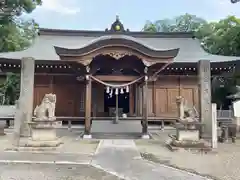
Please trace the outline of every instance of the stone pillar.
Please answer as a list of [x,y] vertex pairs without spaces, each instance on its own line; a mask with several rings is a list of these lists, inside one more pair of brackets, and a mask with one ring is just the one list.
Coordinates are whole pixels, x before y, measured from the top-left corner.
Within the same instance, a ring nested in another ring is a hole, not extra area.
[[88,138],[92,138],[91,133],[91,104],[92,88],[92,81],[89,77],[89,75],[86,75],[86,89],[85,94],[86,92],[85,97],[85,129],[83,138],[90,139]]
[[30,135],[30,128],[28,123],[32,121],[33,106],[34,90],[34,79],[35,65],[35,61],[33,58],[27,57],[29,58],[22,58],[21,63],[21,87],[20,91],[19,108],[20,111],[19,116],[21,124],[20,132],[20,136],[25,137],[31,136]]
[[183,120],[184,118],[184,98],[182,96],[178,96],[176,99],[176,101],[178,112],[178,116],[179,120]]
[[235,124],[237,129],[236,128],[237,132],[239,132],[240,126],[240,100],[237,100],[233,102],[233,107],[232,105],[233,109],[233,113],[234,111],[233,118],[233,124]]
[[217,148],[218,137],[217,132],[217,104],[213,103],[212,106],[212,141],[211,145],[212,143],[212,148]]
[[150,138],[148,132],[148,102],[147,104],[148,100],[148,76],[145,76],[145,82],[143,86],[143,91],[142,96],[143,94],[142,103],[142,118],[143,116],[142,125],[142,138],[144,139],[148,139]]
[[210,61],[208,60],[200,60],[198,64],[199,85],[199,92],[200,112],[200,122],[204,124],[204,128],[201,131],[201,137],[211,138],[212,134],[212,113],[211,94],[211,72]]

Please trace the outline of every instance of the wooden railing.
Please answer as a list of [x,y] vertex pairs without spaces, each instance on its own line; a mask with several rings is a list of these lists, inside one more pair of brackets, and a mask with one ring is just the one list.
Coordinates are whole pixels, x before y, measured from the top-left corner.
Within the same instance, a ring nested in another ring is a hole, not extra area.
[[[233,118],[233,111],[231,110],[217,110],[217,119],[218,123],[220,123],[231,122]],[[73,128],[72,127],[72,122],[84,122],[85,117],[61,116],[57,116],[56,119],[56,121],[66,121],[69,129]],[[178,119],[174,118],[164,117],[148,117],[148,120],[151,121],[159,121],[161,122],[161,126],[164,127],[164,122],[174,122]],[[140,116],[131,116],[133,117],[122,118],[124,117],[119,117],[119,120],[123,121],[126,120],[134,120],[138,121],[142,120],[142,117]],[[95,120],[113,120],[116,118],[114,117],[93,117],[90,119]],[[14,120],[14,116],[10,116],[2,117],[0,115],[0,121],[5,121]],[[198,113],[197,110],[196,113]]]
[[[63,116],[57,116],[56,119],[56,121],[63,121],[67,122],[68,129],[71,130],[72,128],[72,122],[84,122],[85,117],[81,117]],[[164,122],[173,122],[173,123],[177,121],[177,119],[176,118],[162,117],[148,117],[148,120],[151,121],[157,121],[161,122],[162,129],[164,129]],[[119,117],[119,120],[123,121],[126,120],[126,121],[129,120],[141,121],[142,119],[142,117],[140,116],[134,116],[132,117],[126,117],[128,118]],[[115,119],[115,117],[91,117],[92,121],[97,120],[108,120],[110,121]],[[6,117],[0,117],[0,121],[5,121],[14,120],[14,116],[10,116]]]

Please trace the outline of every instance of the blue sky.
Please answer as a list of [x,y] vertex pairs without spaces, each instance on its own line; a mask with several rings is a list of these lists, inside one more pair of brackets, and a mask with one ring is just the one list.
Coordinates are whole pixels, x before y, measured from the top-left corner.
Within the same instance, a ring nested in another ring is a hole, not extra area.
[[65,29],[95,30],[103,30],[110,27],[111,23],[115,20],[116,15],[119,15],[120,19],[126,28],[128,28],[133,31],[141,30],[147,20],[153,21],[166,18],[171,18],[186,13],[194,14],[198,16],[211,21],[220,19],[230,15],[234,15],[240,17],[240,3],[232,5],[229,0],[167,0],[169,1],[161,0],[96,0],[43,0],[43,5],[35,10],[30,16],[34,18],[40,25],[40,27],[48,28]]

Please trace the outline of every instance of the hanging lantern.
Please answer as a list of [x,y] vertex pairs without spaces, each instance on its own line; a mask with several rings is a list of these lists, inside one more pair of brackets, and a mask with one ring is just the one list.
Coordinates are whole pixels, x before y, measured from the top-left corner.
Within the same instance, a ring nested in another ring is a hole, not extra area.
[[110,89],[107,85],[106,92],[107,93],[111,92],[110,91]]
[[109,95],[110,95],[110,99],[112,97],[113,91],[111,88]]
[[117,87],[115,90],[115,95],[118,95],[119,94],[118,89]]
[[124,92],[123,88],[121,88],[120,93],[120,94],[124,94]]
[[129,86],[126,86],[126,91],[128,94],[129,90]]

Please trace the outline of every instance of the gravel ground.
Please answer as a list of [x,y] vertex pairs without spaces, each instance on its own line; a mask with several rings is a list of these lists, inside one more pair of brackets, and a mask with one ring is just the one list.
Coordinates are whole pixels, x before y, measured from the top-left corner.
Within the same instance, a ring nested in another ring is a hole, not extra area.
[[157,137],[155,134],[155,140],[136,140],[135,142],[143,157],[149,160],[160,163],[168,165],[175,167],[195,173],[221,180],[240,180],[240,165],[239,161],[240,157],[240,140],[237,140],[236,144],[228,143],[230,144],[218,144],[218,148],[216,153],[211,153],[205,154],[193,152],[186,151],[172,152],[168,150],[165,146],[165,140],[167,139],[167,135],[173,131],[167,131],[160,133]]
[[83,165],[58,165],[36,164],[0,164],[0,179],[3,180],[122,180],[117,177],[95,168],[91,166]]

